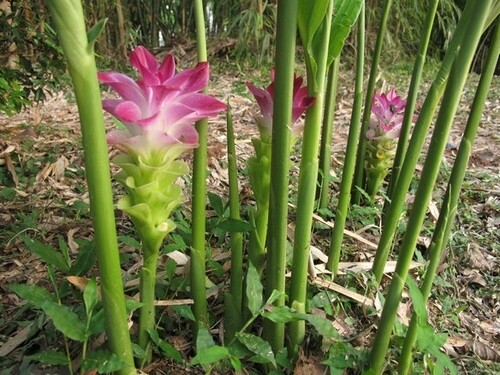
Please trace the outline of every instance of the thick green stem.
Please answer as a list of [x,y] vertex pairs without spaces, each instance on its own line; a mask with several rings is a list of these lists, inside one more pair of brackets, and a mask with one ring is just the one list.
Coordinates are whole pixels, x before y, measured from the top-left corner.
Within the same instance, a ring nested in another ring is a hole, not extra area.
[[365,42],[365,5],[363,4],[358,21],[357,38],[357,52],[356,71],[354,99],[345,158],[339,195],[335,216],[335,223],[332,234],[327,268],[336,276],[340,259],[343,236],[349,205],[356,159],[356,152],[361,130],[360,120],[363,101],[364,44]]
[[[433,24],[439,0],[431,0],[428,5],[428,8],[424,25],[422,32],[418,51],[412,74],[406,105],[403,122],[401,128],[401,132],[399,136],[398,145],[392,169],[389,185],[387,191],[387,195],[390,199],[394,192],[394,188],[398,178],[407,148],[411,125],[413,121],[414,111],[424,64],[431,33],[433,28]],[[387,201],[385,205],[387,208],[389,204]]]
[[[500,22],[496,28],[488,56],[471,109],[467,125],[454,163],[438,220],[429,249],[430,258],[421,289],[422,295],[426,304],[430,295],[433,282],[442,256],[442,252],[448,241],[456,214],[460,194],[473,144],[475,139],[488,93],[498,60],[500,49]],[[408,374],[411,368],[413,347],[416,341],[418,327],[417,318],[414,312],[406,335],[399,361],[398,374]]]
[[[230,239],[231,255],[230,296],[228,299],[225,310],[225,340],[227,344],[234,336],[235,332],[241,328],[242,321],[243,297],[243,234],[240,232],[233,232]],[[231,110],[228,102],[227,121],[227,145],[228,159],[229,193],[230,217],[236,220],[240,220],[240,209],[238,179],[238,173],[236,159],[233,124]]]
[[136,374],[135,369],[125,307],[125,302],[116,233],[108,154],[100,92],[92,44],[88,42],[81,2],[65,0],[49,0],[47,5],[51,12],[66,59],[73,83],[80,116],[84,151],[86,172],[94,230],[101,281],[102,298],[104,309],[107,335],[110,349],[122,360],[126,367],[117,373],[122,374]]
[[331,158],[331,147],[333,128],[333,124],[335,111],[337,91],[338,78],[340,62],[340,56],[333,61],[329,68],[328,77],[328,81],[325,98],[325,110],[322,129],[319,162],[319,171],[318,178],[320,189],[318,208],[321,210],[328,208],[329,196],[330,168]]
[[144,261],[140,275],[140,300],[143,305],[141,307],[139,313],[139,320],[138,343],[145,353],[145,357],[139,361],[143,364],[151,363],[152,353],[151,343],[148,330],[153,330],[155,326],[155,308],[154,304],[155,298],[155,289],[157,269],[157,264],[159,249],[149,249],[145,243],[143,249],[143,255]]
[[480,2],[474,2],[474,8],[472,14],[474,22],[468,23],[461,47],[450,73],[453,79],[448,81],[439,113],[437,119],[430,146],[424,165],[419,185],[414,200],[420,204],[414,206],[409,218],[406,232],[397,262],[396,267],[383,309],[379,327],[373,343],[369,360],[370,370],[379,375],[383,371],[386,353],[389,343],[392,329],[414,251],[439,170],[442,157],[454,117],[475,51],[479,41],[492,1],[486,0]]
[[[290,306],[299,312],[305,312],[309,255],[316,186],[318,171],[318,156],[323,106],[327,56],[333,8],[333,2],[330,3],[324,19],[320,52],[317,57],[317,71],[316,76],[308,76],[309,95],[316,98],[314,104],[308,108],[306,115],[298,185],[297,212],[293,252],[292,272],[290,290]],[[305,320],[290,322],[289,327],[290,345],[293,351],[302,343],[305,333]],[[311,91],[311,81],[316,83],[316,91]],[[308,68],[308,72],[313,71]]]
[[425,141],[429,127],[433,118],[435,110],[443,93],[451,68],[463,39],[466,27],[470,20],[471,14],[473,10],[473,2],[467,2],[467,3],[442,62],[440,69],[427,95],[421,110],[411,138],[394,192],[393,196],[385,217],[383,228],[373,265],[373,271],[378,284],[381,281],[385,265],[391,248],[394,235],[400,220],[400,215],[406,198],[406,194],[413,178],[415,169],[420,156],[420,152]]
[[[206,257],[205,241],[206,221],[206,208],[205,208],[207,192],[206,184],[207,172],[207,153],[208,119],[197,122],[196,127],[199,137],[199,147],[194,151],[193,164],[192,205],[192,235],[190,272],[191,290],[192,297],[194,301],[193,308],[193,312],[195,319],[193,333],[196,338],[199,327],[208,327],[206,292],[206,269],[205,265]],[[198,61],[202,62],[207,60],[204,15],[203,0],[195,0],[194,4],[197,41]]]
[[[292,119],[292,108],[297,17],[298,0],[290,0],[286,2],[278,1],[277,18],[275,71],[275,94],[273,112],[271,173],[269,223],[269,233],[273,233],[268,238],[268,262],[266,268],[266,298],[270,296],[273,290],[285,291],[285,276],[287,237],[288,196],[289,174],[290,138],[291,140],[290,127]],[[264,332],[263,334],[270,343],[275,353],[284,346],[284,324],[265,320]],[[284,296],[275,301],[275,305],[282,306],[286,303]]]
[[[364,188],[365,174],[365,157],[367,145],[367,141],[365,135],[368,129],[371,113],[371,104],[374,93],[378,71],[378,68],[387,26],[387,22],[392,4],[392,0],[385,0],[384,4],[375,46],[372,59],[370,73],[366,91],[365,103],[362,120],[361,131],[362,136],[360,137],[357,152],[356,161],[356,165],[354,173],[354,186],[360,188]],[[353,189],[352,202],[359,203],[361,196],[359,189]]]

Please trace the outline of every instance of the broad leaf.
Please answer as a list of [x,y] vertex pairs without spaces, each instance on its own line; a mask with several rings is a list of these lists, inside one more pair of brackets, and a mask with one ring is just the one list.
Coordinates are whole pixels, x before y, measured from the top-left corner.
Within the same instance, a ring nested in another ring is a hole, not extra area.
[[24,358],[36,361],[51,365],[68,365],[69,361],[67,356],[64,352],[50,351],[44,351],[31,355],[27,356]]
[[196,365],[198,364],[203,365],[207,365],[221,361],[222,359],[229,358],[230,356],[228,349],[224,347],[218,346],[212,346],[198,351],[195,357],[194,356],[190,362],[190,365]]
[[83,296],[86,312],[87,317],[90,317],[92,314],[92,312],[98,301],[98,296],[96,283],[95,279],[91,279],[87,284],[84,291]]
[[113,373],[125,368],[126,364],[119,356],[114,353],[106,351],[96,351],[88,354],[82,364],[82,368],[83,372],[92,372],[89,370],[97,370],[98,373]]
[[151,339],[167,358],[169,358],[173,359],[177,362],[179,363],[183,363],[184,362],[182,357],[178,350],[177,350],[169,343],[159,338],[158,332],[155,330],[148,330],[148,333]]
[[[257,361],[260,363],[271,363],[274,365],[276,365],[274,354],[272,350],[271,346],[268,342],[257,336],[247,333],[237,333],[236,336],[239,341],[244,345],[252,352],[256,354],[259,360]],[[257,358],[253,358],[254,362]]]
[[336,0],[335,3],[334,16],[331,28],[328,54],[327,67],[332,63],[334,59],[338,57],[344,45],[345,41],[358,17],[364,0]]
[[265,310],[262,314],[262,316],[276,323],[288,323],[292,321],[296,321],[301,319],[298,313],[291,309],[287,306],[276,306],[278,307],[273,307],[269,310]]
[[42,305],[49,301],[56,303],[56,299],[53,295],[43,288],[33,284],[19,284],[17,285],[11,285],[10,289],[22,298],[28,301],[38,308],[42,308]]
[[261,282],[260,277],[256,269],[250,262],[247,273],[247,278],[246,293],[248,301],[248,307],[252,315],[252,316],[256,316],[262,308],[263,302],[263,287]]
[[58,252],[50,246],[42,243],[36,240],[23,236],[22,239],[25,244],[30,251],[52,266],[61,271],[65,271],[69,270],[69,267],[61,253]]
[[200,327],[198,331],[196,342],[196,349],[198,353],[204,350],[205,349],[215,346],[215,343],[211,335],[206,328],[202,327]]
[[55,327],[67,337],[74,340],[82,342],[86,340],[85,325],[73,311],[66,306],[51,302],[47,302],[42,305],[42,308],[47,315],[51,318]]
[[231,233],[238,232],[249,232],[253,230],[254,228],[252,225],[245,221],[236,219],[229,218],[221,222],[217,225],[218,228],[226,231]]

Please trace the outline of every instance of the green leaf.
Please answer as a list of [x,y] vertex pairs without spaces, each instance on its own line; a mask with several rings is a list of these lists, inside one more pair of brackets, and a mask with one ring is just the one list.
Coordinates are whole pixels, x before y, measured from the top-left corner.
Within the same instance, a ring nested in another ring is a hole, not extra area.
[[427,312],[425,304],[424,298],[419,288],[414,280],[411,276],[407,276],[406,283],[408,287],[411,300],[412,300],[413,308],[416,314],[418,319],[419,325],[423,324],[426,325],[427,323]]
[[271,305],[280,298],[287,295],[283,292],[279,291],[276,289],[274,289],[271,294],[271,295],[266,302],[266,305]]
[[198,331],[198,333],[196,343],[196,348],[197,352],[199,352],[210,347],[216,346],[212,336],[209,332],[205,327],[200,327]]
[[139,301],[132,299],[126,299],[125,301],[125,305],[127,314],[129,314],[143,306],[143,303]]
[[97,370],[98,373],[113,373],[118,371],[126,367],[126,363],[116,354],[108,351],[96,351],[88,354],[86,358],[82,361],[82,372],[86,372],[90,370]]
[[255,229],[254,228],[251,224],[245,221],[231,218],[229,218],[220,222],[217,226],[217,228],[224,230],[231,233],[238,232],[250,232]]
[[85,325],[73,311],[66,306],[51,302],[47,302],[42,305],[43,310],[50,318],[53,322],[54,326],[67,337],[74,340],[82,342],[86,340]]
[[328,55],[327,66],[328,66],[332,63],[334,59],[338,57],[344,45],[345,41],[358,17],[364,0],[336,0],[335,3],[334,17],[332,21],[330,36]]
[[194,356],[190,362],[190,365],[196,365],[198,364],[203,365],[207,365],[211,364],[216,363],[226,358],[229,358],[230,356],[228,349],[224,347],[218,346],[211,346],[198,351],[195,357]]
[[298,313],[291,309],[287,306],[274,306],[269,309],[266,309],[261,315],[266,318],[276,323],[288,323],[292,321],[296,321],[301,319]]
[[96,246],[95,241],[89,241],[79,248],[78,255],[72,266],[68,272],[70,275],[81,276],[87,273],[90,269],[95,263],[97,258],[96,253]]
[[334,328],[331,321],[328,319],[319,315],[305,314],[304,319],[308,321],[316,330],[320,334],[326,339],[330,339],[339,337],[338,332]]
[[223,201],[220,196],[211,192],[208,192],[208,198],[211,206],[215,211],[218,217],[223,217],[225,209]]
[[107,22],[107,18],[98,21],[91,29],[87,34],[87,40],[90,47],[93,48],[93,45],[99,36],[102,32]]
[[87,284],[84,291],[83,295],[86,312],[87,317],[90,317],[92,314],[92,312],[98,301],[98,299],[97,288],[95,279],[92,278]]
[[179,363],[183,363],[184,362],[182,357],[180,353],[169,343],[159,338],[158,332],[155,330],[151,330],[151,329],[147,331],[151,339],[167,358],[170,358],[174,360]]
[[26,358],[32,360],[40,362],[51,365],[68,365],[70,362],[67,357],[65,353],[60,352],[56,351],[52,351],[43,351],[32,355],[26,356]]
[[23,299],[28,301],[38,308],[42,308],[42,305],[48,301],[56,303],[55,297],[45,289],[36,285],[30,284],[18,284],[16,285],[11,285],[10,289]]
[[61,271],[68,271],[69,267],[64,258],[61,254],[51,247],[36,240],[34,240],[25,236],[21,236],[23,241],[29,250],[46,262]]
[[251,351],[257,355],[260,359],[259,363],[271,363],[274,365],[276,365],[274,354],[272,350],[271,346],[268,342],[257,336],[247,333],[237,333],[236,335],[237,339]]
[[252,316],[257,316],[262,307],[263,303],[263,287],[261,281],[260,276],[255,268],[252,263],[249,263],[247,274],[246,293],[248,302],[247,304]]

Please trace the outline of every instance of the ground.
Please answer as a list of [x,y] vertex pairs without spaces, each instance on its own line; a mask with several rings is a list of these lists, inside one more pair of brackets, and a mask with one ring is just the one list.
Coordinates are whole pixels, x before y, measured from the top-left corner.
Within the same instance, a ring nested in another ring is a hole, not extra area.
[[[1,247],[0,266],[0,374],[7,374],[28,356],[53,345],[57,340],[54,332],[46,332],[47,323],[39,312],[31,310],[8,286],[21,283],[36,284],[53,290],[46,264],[28,250],[22,239],[25,235],[56,247],[61,239],[66,242],[70,256],[74,257],[92,235],[85,182],[78,115],[72,94],[66,90],[51,94],[44,103],[27,108],[22,113],[9,117],[0,114],[0,240]],[[500,302],[498,292],[500,253],[500,153],[500,78],[495,77],[481,122],[481,126],[472,152],[451,241],[439,270],[433,295],[428,305],[430,320],[436,331],[448,334],[444,350],[458,366],[460,373],[493,374],[500,370]],[[249,75],[222,61],[212,67],[211,93],[223,100],[230,100],[234,120],[239,167],[244,170],[244,162],[252,153],[251,138],[257,134],[254,119],[258,109],[245,88],[245,80],[267,83],[267,74],[257,71]],[[367,285],[364,271],[352,267],[347,275],[336,280],[339,286],[319,285],[318,290],[333,291],[342,307],[332,320],[335,327],[356,346],[369,346],[375,327],[373,318],[363,316],[363,303]],[[467,112],[479,77],[472,75],[467,84],[447,147],[439,180],[419,246],[416,262],[422,262],[446,183],[467,119]],[[361,261],[367,264],[373,259],[374,251],[368,244],[378,241],[378,214],[360,208],[347,226],[357,234],[348,240],[343,260],[347,262]],[[227,188],[225,115],[210,122],[208,190],[223,199],[227,198]],[[340,175],[352,103],[352,76],[346,64],[340,83],[333,141],[332,173],[336,179]],[[124,272],[129,290],[133,290],[139,259],[127,218],[117,211],[117,220],[121,249],[124,254]],[[316,221],[313,244],[320,263],[322,254],[328,250],[329,227]],[[394,71],[382,73],[381,78],[403,91],[408,83],[408,74],[396,65]],[[178,330],[169,340],[187,357],[193,344]],[[223,240],[214,240],[212,257],[227,271],[228,255],[223,250]],[[314,356],[304,354],[298,366],[305,373],[319,373]],[[241,197],[243,204],[251,203],[251,193],[246,177],[242,173]],[[151,373],[169,373],[164,369],[174,369],[172,364],[157,361],[147,370]],[[405,297],[398,316],[404,324],[409,318],[411,302]],[[220,285],[211,296],[211,307],[220,316]],[[332,185],[332,205],[335,201],[336,181]],[[417,278],[422,274],[418,265],[412,274]],[[297,174],[298,164],[293,164],[292,177]],[[170,307],[165,307],[164,314],[174,314]],[[292,205],[290,216],[291,224],[294,214]],[[356,241],[356,236],[364,239],[365,243]],[[112,121],[107,117],[108,126],[113,127]],[[208,216],[216,214],[209,208]],[[407,198],[411,206],[411,191]],[[295,192],[292,185],[291,202]],[[195,368],[187,373],[198,373]],[[183,214],[190,215],[186,207]],[[166,258],[160,262],[165,267]]]

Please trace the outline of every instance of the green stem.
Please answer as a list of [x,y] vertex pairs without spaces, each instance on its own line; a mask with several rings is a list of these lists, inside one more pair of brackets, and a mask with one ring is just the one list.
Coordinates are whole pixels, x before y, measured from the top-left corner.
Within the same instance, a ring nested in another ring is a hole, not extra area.
[[[477,90],[463,137],[454,163],[438,220],[429,249],[430,259],[421,289],[425,304],[427,303],[444,247],[448,241],[457,211],[457,205],[460,197],[460,193],[472,148],[477,132],[488,93],[498,60],[500,48],[500,22],[496,28],[485,66]],[[412,362],[412,351],[416,340],[418,327],[417,318],[414,312],[406,336],[400,357],[398,370],[400,374],[409,374]]]
[[[298,185],[297,212],[293,252],[292,272],[290,290],[290,306],[300,313],[304,313],[305,309],[309,258],[312,224],[312,218],[314,209],[315,193],[318,171],[318,156],[323,106],[327,56],[333,9],[333,2],[330,2],[323,23],[323,31],[320,52],[317,57],[317,72],[315,77],[308,75],[309,96],[315,96],[315,103],[307,110],[306,115]],[[305,333],[305,320],[290,322],[289,327],[290,344],[293,351],[302,343]],[[311,81],[316,81],[316,92],[311,92]],[[308,68],[308,72],[313,71]]]
[[126,367],[117,372],[122,375],[136,373],[133,358],[131,342],[128,327],[116,232],[108,155],[108,148],[106,142],[102,105],[93,49],[93,45],[89,45],[81,2],[65,0],[49,0],[47,5],[51,12],[66,59],[73,83],[79,112],[82,132],[86,172],[94,230],[101,281],[101,287],[107,334],[110,349],[123,361]]
[[448,81],[439,113],[437,119],[431,142],[415,197],[415,202],[419,202],[419,205],[415,205],[410,215],[405,236],[401,247],[393,277],[384,306],[378,330],[374,340],[369,360],[370,369],[376,374],[382,373],[392,329],[414,251],[432,192],[440,167],[440,163],[446,144],[456,110],[458,106],[463,88],[467,79],[470,66],[483,29],[483,25],[488,15],[492,1],[485,0],[480,2],[474,2],[474,8],[472,14],[474,22],[470,22],[467,26],[460,50],[450,72],[453,79]]
[[335,216],[335,221],[330,246],[330,250],[327,267],[335,276],[337,275],[345,226],[349,205],[356,159],[356,148],[359,141],[361,129],[360,120],[363,101],[363,83],[364,61],[365,27],[365,5],[363,4],[358,21],[357,38],[357,52],[356,71],[354,99],[347,145],[343,169],[341,184]]
[[[191,285],[191,293],[194,301],[193,308],[193,312],[195,319],[193,330],[196,338],[199,327],[208,327],[206,292],[206,270],[205,266],[206,256],[205,243],[206,221],[206,211],[205,207],[207,192],[206,184],[208,121],[205,119],[197,122],[196,127],[199,137],[199,147],[194,151],[193,164],[192,207],[192,233],[190,277]],[[203,0],[195,0],[194,4],[196,31],[198,57],[198,61],[202,62],[207,60]]]
[[413,178],[416,165],[420,157],[420,152],[425,141],[426,136],[437,106],[443,93],[450,71],[463,39],[466,27],[469,22],[473,8],[472,2],[468,1],[457,26],[443,60],[439,71],[429,90],[421,110],[410,141],[393,195],[384,221],[383,230],[380,238],[373,265],[373,271],[377,283],[380,283],[383,275],[383,271],[391,248],[394,235],[400,220],[400,215],[406,198],[406,194]]
[[323,120],[319,161],[319,170],[318,179],[320,188],[319,201],[318,207],[320,210],[328,208],[329,196],[330,168],[331,158],[331,148],[333,128],[333,123],[334,119],[336,102],[338,78],[340,62],[340,56],[333,61],[329,68],[328,75],[328,83],[325,98],[325,112]]
[[[398,144],[392,169],[391,176],[386,195],[390,198],[394,194],[394,190],[401,168],[407,148],[413,116],[421,78],[428,46],[431,34],[433,28],[433,24],[439,0],[431,0],[428,5],[426,16],[415,63],[413,69],[403,121],[401,128],[401,132],[399,136]],[[384,208],[388,207],[389,203],[387,201]]]
[[[269,228],[270,234],[268,244],[268,257],[265,294],[267,299],[274,289],[285,292],[285,276],[287,236],[288,197],[290,142],[291,136],[289,127],[292,120],[292,110],[295,48],[296,38],[298,0],[289,0],[285,2],[278,2],[277,17],[275,72],[275,93],[273,115],[272,144]],[[275,353],[284,346],[284,324],[264,320],[264,336],[270,343]],[[278,306],[284,306],[285,298],[281,297],[274,304]]]
[[[368,129],[371,113],[371,104],[374,93],[378,72],[378,68],[387,26],[387,22],[393,0],[385,0],[383,5],[382,16],[380,20],[380,24],[372,59],[370,73],[366,91],[365,103],[362,120],[361,131],[362,136],[360,137],[357,152],[356,161],[356,165],[354,173],[354,186],[360,188],[364,188],[365,174],[365,157],[367,145],[367,141],[365,135]],[[352,201],[359,204],[361,196],[359,189],[353,189]]]
[[155,308],[154,304],[155,298],[155,289],[157,269],[157,264],[159,249],[151,249],[145,244],[143,244],[143,255],[144,263],[141,270],[140,277],[140,300],[143,305],[141,307],[139,313],[139,320],[138,343],[145,353],[145,357],[140,360],[142,366],[151,362],[152,352],[151,343],[148,330],[153,330],[155,326]]
[[[234,336],[235,332],[241,328],[243,301],[243,234],[240,232],[233,232],[230,239],[231,254],[230,296],[228,300],[229,305],[225,310],[225,340],[227,344]],[[240,220],[240,209],[238,179],[238,173],[236,161],[236,156],[232,115],[230,107],[228,102],[227,121],[227,141],[228,163],[229,187],[229,196],[230,218]]]

